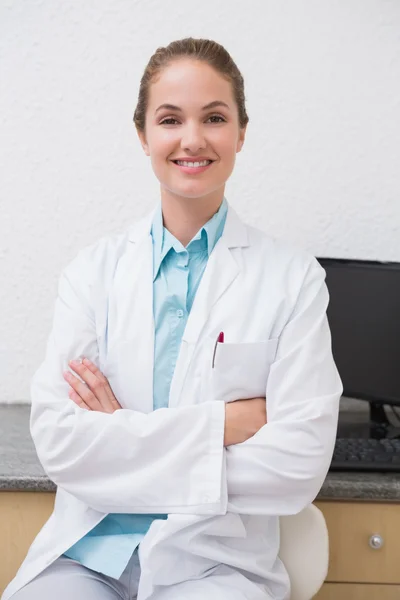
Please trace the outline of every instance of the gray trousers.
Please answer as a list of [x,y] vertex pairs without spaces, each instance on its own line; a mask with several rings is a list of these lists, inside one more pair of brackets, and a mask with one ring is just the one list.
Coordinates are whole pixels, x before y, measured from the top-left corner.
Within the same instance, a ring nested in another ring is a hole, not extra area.
[[12,596],[12,600],[132,600],[136,599],[140,572],[138,554],[134,553],[119,580],[94,571],[83,566],[75,560],[61,556],[24,587]]
[[[132,556],[125,570],[118,580],[101,574],[83,566],[77,561],[62,556],[49,566],[29,583],[11,597],[11,600],[136,600],[137,596],[140,573],[140,565],[137,551]],[[159,586],[149,600],[273,600],[265,585],[258,584],[245,578],[242,574],[224,565],[219,565],[211,575],[199,580],[186,581],[170,586]]]

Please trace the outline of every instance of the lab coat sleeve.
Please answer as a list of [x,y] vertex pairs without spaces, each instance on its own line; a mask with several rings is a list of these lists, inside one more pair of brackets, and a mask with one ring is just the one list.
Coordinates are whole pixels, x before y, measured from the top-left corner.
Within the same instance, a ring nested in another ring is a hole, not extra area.
[[227,448],[228,511],[247,514],[284,515],[296,514],[313,501],[320,490],[330,466],[336,437],[339,403],[343,388],[332,354],[331,345],[331,336],[326,314],[329,299],[324,270],[314,258],[306,271],[293,311],[280,335],[276,358],[270,369],[266,391],[267,413],[267,424],[246,442]]
[[90,297],[93,289],[93,269],[84,259],[86,254],[81,251],[60,276],[51,333],[48,339],[45,358],[31,380],[31,432],[40,462],[51,480],[90,507],[105,513],[174,513],[208,515],[226,514],[227,501],[223,444],[225,413],[223,402],[207,402],[200,405],[156,410],[150,414],[124,409],[109,414],[81,409],[68,398],[69,386],[61,373],[68,368],[68,360],[84,355],[98,365],[98,347],[93,307]]

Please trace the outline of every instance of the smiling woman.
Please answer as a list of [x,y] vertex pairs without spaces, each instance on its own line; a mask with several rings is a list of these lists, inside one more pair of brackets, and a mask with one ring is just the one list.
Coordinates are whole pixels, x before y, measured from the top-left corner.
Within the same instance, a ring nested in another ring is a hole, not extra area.
[[244,143],[248,119],[245,107],[243,78],[228,52],[215,41],[187,38],[158,49],[148,62],[141,80],[134,122],[141,143],[160,185],[160,200],[153,211],[121,233],[109,236],[82,250],[61,274],[51,334],[44,361],[32,379],[31,432],[41,463],[58,488],[54,514],[36,539],[18,573],[4,593],[3,600],[71,600],[205,600],[286,600],[290,591],[289,576],[279,557],[279,516],[296,514],[313,501],[324,480],[333,454],[341,384],[333,359],[326,310],[328,298],[324,271],[314,257],[244,224],[224,197],[225,186]]
[[[186,60],[182,59],[173,62],[161,72],[156,81],[151,85],[144,129],[138,131],[144,150],[151,158],[154,171],[160,182],[163,201],[170,205],[179,197],[201,200],[201,206],[218,207],[222,200],[225,184],[233,169],[236,153],[240,151],[244,141],[245,127],[240,127],[237,108],[231,83],[206,63],[195,60]],[[161,104],[163,98],[174,98],[173,104]],[[193,163],[207,161],[206,166],[192,166]],[[177,161],[179,169],[174,167]],[[183,162],[191,166],[182,166]]]
[[[163,207],[164,224],[173,226],[173,233],[185,246],[199,229],[200,222],[206,217],[210,218],[221,204],[224,195],[225,185],[233,170],[236,156],[243,146],[248,118],[244,101],[244,86],[243,79],[236,65],[223,47],[212,41],[187,39],[173,42],[166,48],[159,48],[148,63],[141,81],[138,102],[134,116],[134,122],[145,153],[150,156],[154,173],[160,182]],[[173,224],[178,214],[186,216],[185,232]]]

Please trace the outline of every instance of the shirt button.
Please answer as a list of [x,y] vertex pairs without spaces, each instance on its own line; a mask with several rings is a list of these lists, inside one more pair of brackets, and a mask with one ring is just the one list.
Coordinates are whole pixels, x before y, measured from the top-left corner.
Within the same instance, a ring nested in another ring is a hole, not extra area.
[[183,310],[179,309],[176,311],[176,315],[180,318],[183,317],[184,313]]

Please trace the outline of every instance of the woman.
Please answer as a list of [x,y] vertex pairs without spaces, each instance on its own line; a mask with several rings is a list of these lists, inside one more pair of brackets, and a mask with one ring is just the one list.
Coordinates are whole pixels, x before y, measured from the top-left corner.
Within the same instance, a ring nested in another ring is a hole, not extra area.
[[143,74],[134,120],[140,141],[160,184],[160,201],[153,212],[121,234],[106,237],[80,251],[61,274],[53,324],[45,359],[32,380],[31,430],[41,464],[58,487],[54,512],[34,542],[18,574],[5,592],[2,600],[57,599],[117,599],[162,600],[197,599],[236,600],[287,599],[289,592],[289,578],[279,558],[279,515],[295,514],[313,501],[327,473],[334,447],[341,383],[332,357],[330,334],[326,316],[328,298],[324,272],[314,258],[243,224],[224,198],[225,185],[244,142],[247,120],[242,76],[226,50],[215,42],[188,38],[158,49]]

